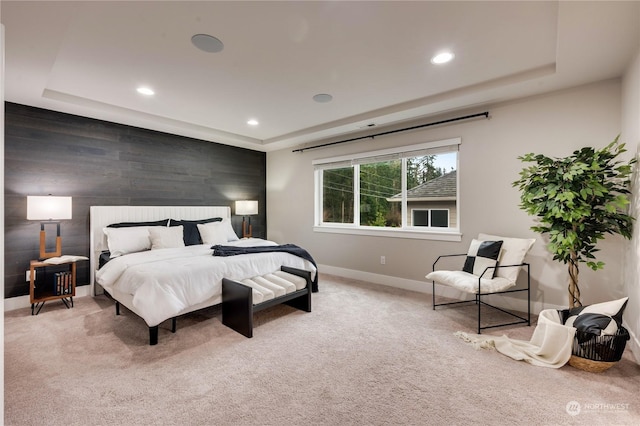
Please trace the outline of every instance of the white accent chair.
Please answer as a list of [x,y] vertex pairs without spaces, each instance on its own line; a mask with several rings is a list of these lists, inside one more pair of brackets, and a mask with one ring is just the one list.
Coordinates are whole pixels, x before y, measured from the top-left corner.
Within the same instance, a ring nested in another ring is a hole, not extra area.
[[[432,282],[432,293],[433,309],[439,306],[473,303],[478,305],[477,324],[477,331],[478,335],[484,329],[524,323],[530,326],[531,322],[530,291],[530,265],[524,262],[524,258],[534,243],[535,239],[510,238],[480,233],[473,242],[468,253],[460,254],[440,255],[433,264],[433,271],[425,277]],[[476,255],[477,243],[502,240],[502,244],[498,259],[491,262],[476,262],[476,268],[472,270],[465,266],[470,272],[466,272],[462,270],[436,270],[436,264],[443,258],[461,256],[465,256],[469,259]],[[527,300],[527,314],[526,318],[518,314],[486,302],[482,298],[500,294],[516,293],[525,291]],[[436,284],[447,286],[474,295],[474,299],[451,302],[436,303]],[[481,309],[482,305],[495,309],[504,313],[515,319],[515,321],[482,326]],[[526,271],[526,288],[517,288],[517,280],[521,270]]]

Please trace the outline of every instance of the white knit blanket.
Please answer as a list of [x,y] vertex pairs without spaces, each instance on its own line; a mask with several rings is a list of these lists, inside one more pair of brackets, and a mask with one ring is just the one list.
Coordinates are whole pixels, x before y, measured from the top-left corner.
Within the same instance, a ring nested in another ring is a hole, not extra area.
[[554,368],[560,368],[568,362],[572,353],[572,346],[576,328],[564,326],[557,310],[548,309],[540,312],[537,325],[529,342],[510,338],[506,336],[491,336],[470,334],[458,331],[455,335],[472,344],[476,349],[483,348],[494,348],[499,352],[516,360],[524,361],[533,365]]

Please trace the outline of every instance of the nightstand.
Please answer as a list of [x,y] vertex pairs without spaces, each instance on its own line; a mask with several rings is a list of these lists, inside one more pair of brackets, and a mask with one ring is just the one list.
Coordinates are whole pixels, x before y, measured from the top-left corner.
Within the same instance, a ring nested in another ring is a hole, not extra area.
[[[73,297],[75,296],[76,282],[76,265],[77,261],[85,259],[63,261],[58,263],[54,263],[38,260],[30,260],[30,292],[31,314],[36,315],[40,312],[46,301],[57,300],[61,300],[68,309],[73,306]],[[36,287],[35,282],[35,272],[36,268],[56,267],[66,265],[68,270],[55,273],[53,283],[43,283]]]

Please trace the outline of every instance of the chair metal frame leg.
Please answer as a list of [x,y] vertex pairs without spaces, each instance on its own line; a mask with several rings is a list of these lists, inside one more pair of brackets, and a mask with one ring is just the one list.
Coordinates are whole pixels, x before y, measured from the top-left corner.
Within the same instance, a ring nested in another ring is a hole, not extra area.
[[[477,322],[477,333],[480,334],[482,330],[493,328],[519,324],[524,324],[531,325],[531,305],[530,292],[531,288],[530,271],[530,264],[526,263],[515,265],[508,265],[504,267],[526,267],[527,283],[527,288],[500,291],[498,292],[484,293],[480,292],[475,294],[475,298],[471,300],[441,303],[436,303],[436,282],[432,280],[432,293],[433,311],[437,306],[441,306],[474,303],[478,305]],[[482,300],[484,296],[498,295],[518,292],[526,292],[527,302],[527,314],[526,318],[513,312],[507,310],[493,305]],[[482,305],[495,309],[517,319],[516,321],[484,326],[482,326],[481,313]],[[435,270],[435,266],[439,258],[433,265],[433,270]]]

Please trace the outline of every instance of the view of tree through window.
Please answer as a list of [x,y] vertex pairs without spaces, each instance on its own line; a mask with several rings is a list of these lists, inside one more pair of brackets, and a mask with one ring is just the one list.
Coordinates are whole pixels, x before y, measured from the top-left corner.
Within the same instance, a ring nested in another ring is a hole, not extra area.
[[402,164],[401,160],[393,160],[393,161],[365,164],[360,165],[360,225],[367,226],[397,227],[401,226],[401,205],[398,203],[391,203],[387,200],[402,191]]
[[405,147],[406,151],[372,153],[368,156],[358,156],[352,159],[338,158],[334,163],[330,161],[318,163],[316,167],[318,182],[322,183],[317,188],[323,192],[317,194],[318,205],[319,223],[352,225],[358,227],[403,228],[457,228],[457,146],[448,146],[437,150],[422,146]]
[[323,177],[323,221],[334,223],[354,223],[354,171],[352,166],[347,168],[341,168],[324,170]]

